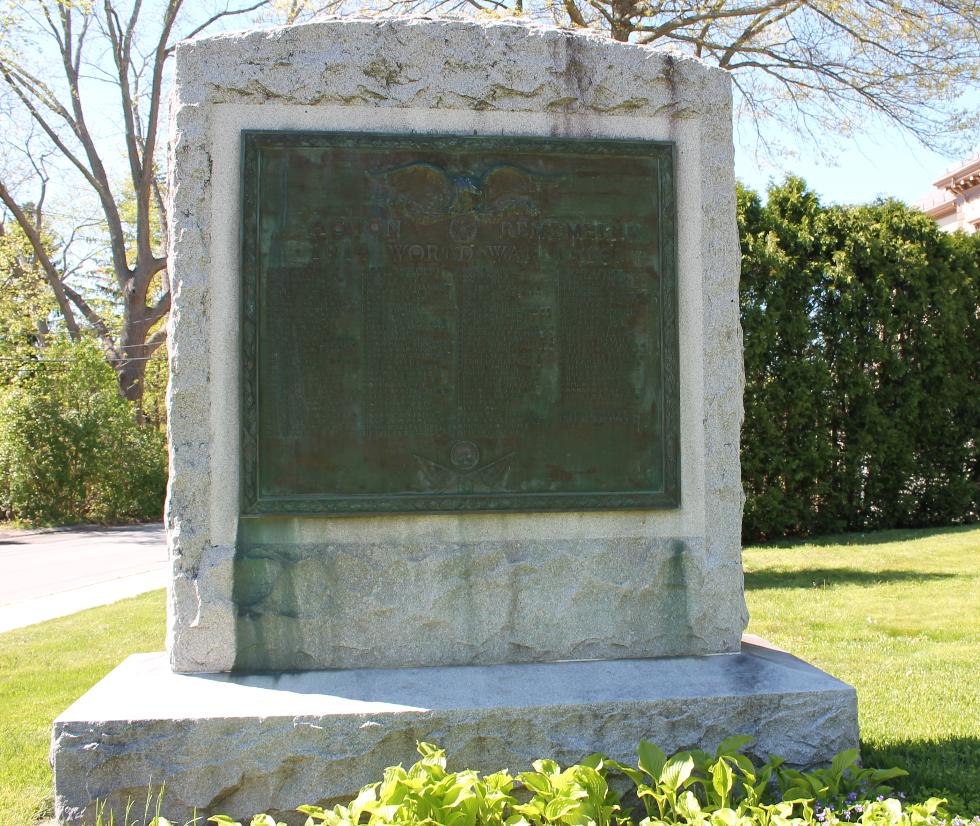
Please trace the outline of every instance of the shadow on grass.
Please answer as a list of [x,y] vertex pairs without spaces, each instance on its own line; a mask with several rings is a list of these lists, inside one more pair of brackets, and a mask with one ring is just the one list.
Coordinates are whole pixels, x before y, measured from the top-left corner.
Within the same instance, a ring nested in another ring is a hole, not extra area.
[[966,532],[977,529],[980,524],[972,524],[931,528],[886,530],[866,533],[846,533],[804,538],[775,540],[769,542],[747,543],[746,547],[761,549],[778,548],[843,546],[856,545],[872,545],[911,541]]
[[948,798],[947,810],[951,813],[971,817],[980,814],[980,736],[972,737],[953,737],[944,739],[900,741],[877,745],[861,743],[863,765],[879,768],[900,767],[909,772],[909,776],[892,782],[895,788],[905,792],[910,800],[924,800],[932,796]]
[[750,590],[789,588],[818,588],[848,585],[873,586],[895,582],[916,581],[924,582],[957,577],[957,573],[937,572],[923,572],[912,570],[894,570],[872,571],[854,568],[808,568],[803,570],[761,570],[753,572],[745,571],[745,589]]

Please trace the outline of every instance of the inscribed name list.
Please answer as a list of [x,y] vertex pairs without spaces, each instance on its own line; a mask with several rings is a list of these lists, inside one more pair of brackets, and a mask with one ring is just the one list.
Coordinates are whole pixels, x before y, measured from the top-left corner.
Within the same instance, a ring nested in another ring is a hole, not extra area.
[[671,145],[639,142],[254,132],[244,134],[243,328],[245,512],[258,513],[335,513],[467,510],[534,510],[671,506],[677,504],[677,359]]

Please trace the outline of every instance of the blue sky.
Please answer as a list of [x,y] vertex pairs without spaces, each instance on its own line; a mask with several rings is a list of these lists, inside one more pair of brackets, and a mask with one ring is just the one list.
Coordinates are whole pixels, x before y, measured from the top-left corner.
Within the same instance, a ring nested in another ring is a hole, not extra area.
[[[736,175],[742,183],[762,193],[770,181],[780,182],[789,171],[803,178],[825,203],[866,203],[880,196],[890,196],[912,203],[928,193],[934,181],[943,175],[948,168],[955,166],[980,150],[980,134],[971,150],[961,157],[952,158],[925,149],[897,127],[872,128],[868,134],[841,143],[834,162],[821,159],[813,147],[804,145],[801,139],[796,139],[796,157],[778,165],[757,157],[752,130],[747,128],[741,139],[736,129]],[[980,108],[980,92],[969,97]],[[782,140],[790,142],[793,137],[784,135]]]
[[[958,157],[949,157],[926,149],[896,126],[882,124],[869,117],[866,132],[836,143],[829,137],[826,146],[816,147],[811,139],[784,132],[778,136],[793,156],[776,162],[757,152],[755,131],[750,123],[742,123],[735,130],[736,147],[735,174],[741,182],[762,193],[770,182],[780,182],[789,172],[801,176],[825,203],[867,203],[880,196],[893,197],[912,203],[928,193],[934,181],[950,168],[980,151],[980,134],[972,143],[972,147]],[[96,112],[102,105],[113,114],[105,120],[105,138],[117,138],[118,127],[113,119],[119,110],[115,87],[89,82],[86,89],[89,109]],[[125,161],[118,146],[107,146],[105,160],[113,169],[124,175]],[[980,88],[967,91],[960,99],[961,104],[980,110]],[[834,157],[829,161],[820,150],[829,148]]]

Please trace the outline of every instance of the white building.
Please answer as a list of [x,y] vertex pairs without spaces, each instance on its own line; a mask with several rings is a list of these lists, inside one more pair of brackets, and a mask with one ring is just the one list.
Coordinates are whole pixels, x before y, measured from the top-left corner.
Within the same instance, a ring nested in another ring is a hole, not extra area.
[[977,155],[962,165],[948,172],[934,183],[934,189],[914,205],[935,219],[943,231],[953,231],[960,229],[968,233],[980,232],[980,155]]

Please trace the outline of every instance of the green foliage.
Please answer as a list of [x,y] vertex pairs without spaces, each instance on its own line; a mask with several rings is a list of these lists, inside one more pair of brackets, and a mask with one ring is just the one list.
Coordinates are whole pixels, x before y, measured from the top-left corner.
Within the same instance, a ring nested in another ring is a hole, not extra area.
[[745,344],[746,391],[742,451],[743,483],[747,496],[743,529],[746,539],[945,524],[975,519],[980,509],[977,444],[980,433],[980,395],[976,391],[980,362],[980,236],[942,233],[930,218],[893,200],[860,207],[824,207],[799,178],[770,189],[765,205],[754,192],[739,191],[738,212],[742,249],[741,310]]
[[48,328],[48,319],[56,308],[54,301],[33,258],[29,242],[16,224],[11,222],[0,222],[0,383],[6,383],[21,361],[37,354]]
[[[257,814],[249,822],[248,826],[285,826],[287,825],[266,814]],[[207,822],[221,826],[243,826],[243,824],[229,817],[222,815],[210,817]],[[150,823],[149,826],[177,826],[169,821],[159,818],[159,822],[155,821]]]
[[886,781],[908,775],[906,771],[897,768],[887,769],[860,768],[860,751],[852,748],[837,755],[829,768],[805,772],[779,767],[777,771],[778,781],[784,800],[795,799],[817,799],[844,802],[848,796],[866,794],[869,788],[881,793],[893,791],[885,785]]
[[35,523],[110,522],[132,519],[155,519],[160,517],[166,480],[166,451],[163,436],[155,429],[137,425],[132,405],[120,397],[114,374],[95,343],[85,340],[75,343],[53,340],[45,347],[43,360],[25,362],[0,394],[0,507],[7,516]]
[[609,826],[623,821],[617,796],[609,789],[603,770],[603,758],[598,754],[584,763],[562,770],[553,760],[538,760],[533,763],[533,771],[520,773],[517,780],[533,795],[527,803],[511,805],[516,815],[507,819],[509,826],[544,826],[548,824],[562,824],[566,826]]
[[427,823],[442,826],[475,826],[479,823],[488,826],[501,826],[514,823],[518,818],[505,819],[505,809],[517,803],[511,795],[515,781],[504,771],[481,778],[475,771],[447,772],[445,753],[433,745],[421,743],[417,746],[422,758],[408,770],[398,766],[387,768],[382,782],[365,786],[349,806],[335,806],[331,811],[314,806],[302,806],[299,810],[308,815],[307,825],[352,826],[364,821],[371,826],[392,823]]
[[[810,826],[839,823],[838,814],[850,822],[887,826],[940,826],[946,822],[939,798],[905,808],[898,799],[886,799],[885,780],[905,773],[898,769],[883,771],[859,768],[856,751],[842,752],[828,769],[809,772],[787,771],[778,758],[757,766],[743,751],[754,738],[739,736],[723,741],[713,755],[702,751],[681,752],[669,757],[651,743],[641,742],[637,767],[626,766],[597,754],[564,770],[552,760],[536,760],[532,771],[520,773],[515,780],[505,771],[482,777],[474,771],[448,772],[444,751],[426,743],[417,745],[422,759],[408,770],[398,766],[387,769],[383,781],[364,787],[352,803],[333,807],[303,806],[298,810],[307,815],[306,826],[541,826],[674,826]],[[609,772],[629,778],[645,811],[637,816],[622,805],[606,779]],[[270,815],[256,815],[248,826],[280,826]],[[245,825],[219,814],[208,819],[210,824]],[[865,797],[850,796],[844,797],[850,788],[858,788]]]

